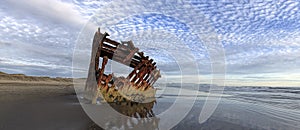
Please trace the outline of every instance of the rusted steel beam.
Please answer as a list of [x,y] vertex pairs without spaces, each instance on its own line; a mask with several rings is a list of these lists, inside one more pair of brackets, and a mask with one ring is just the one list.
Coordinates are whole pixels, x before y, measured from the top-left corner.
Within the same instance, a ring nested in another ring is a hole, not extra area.
[[[102,49],[101,56],[101,57],[106,56],[110,59],[112,59],[117,62],[121,63],[125,63],[122,61],[122,58],[120,58],[116,55],[113,55],[115,54],[111,51],[106,49]],[[139,63],[140,62],[134,59],[132,59],[129,65],[130,67],[135,68]]]
[[145,78],[143,79],[148,83],[149,83],[148,80],[152,71],[157,68],[155,67],[157,66],[152,66],[148,67],[147,73]]
[[108,38],[105,38],[104,41],[114,45],[116,46],[120,45],[120,43],[115,41]]
[[[96,62],[95,66],[96,64],[95,69],[97,70],[99,66],[99,61],[101,50],[101,49],[103,46],[103,42],[107,35],[108,36],[110,35],[106,33],[104,35],[104,39],[103,37],[100,41],[96,41],[96,42],[100,42],[96,44],[100,44],[97,49],[97,52],[95,58]],[[98,29],[98,33],[101,33],[100,30],[101,29]]]
[[86,81],[85,89],[87,92],[94,91],[95,91],[97,87],[96,74],[98,69],[99,61],[98,55],[100,55],[98,50],[101,48],[101,44],[99,44],[103,42],[102,40],[109,34],[105,33],[103,35],[100,31],[100,28],[98,28],[98,30],[94,35],[94,37],[92,47],[91,58],[88,73],[88,77]]
[[143,52],[138,52],[137,54],[142,58],[144,58],[145,57]]
[[146,81],[150,84],[152,81],[154,77],[154,72],[152,71],[149,76],[149,77]]
[[109,88],[109,86],[108,85],[111,80],[113,76],[112,74],[109,74],[105,80],[104,90],[107,92]]
[[131,81],[132,77],[136,74],[137,68],[136,66],[133,71],[132,69],[132,71],[126,78]]
[[104,41],[103,46],[103,47],[108,48],[113,51],[114,51],[118,48],[113,46],[112,46],[108,44],[107,45]]
[[158,79],[159,78],[161,77],[160,72],[159,70],[154,70],[154,74],[153,79],[150,84],[151,85],[153,85]]
[[141,60],[141,57],[136,55],[135,56],[134,54],[133,59],[135,59],[139,61]]
[[145,67],[141,69],[138,73],[138,78],[136,84],[137,85],[139,85],[142,81],[144,76],[145,76],[146,73],[145,70],[146,72]]
[[[94,67],[94,77],[96,77],[96,83],[98,84],[97,95],[93,98],[92,103],[96,102],[99,92],[103,93],[102,97],[109,100],[107,101],[113,101],[117,100],[120,101],[124,99],[124,95],[127,99],[136,98],[136,96],[130,98],[130,95],[135,93],[135,91],[148,91],[144,93],[144,94],[154,98],[155,90],[151,85],[155,83],[160,76],[159,70],[156,69],[156,63],[142,52],[139,52],[139,49],[134,46],[132,41],[128,41],[119,43],[119,42],[112,40],[105,36],[110,36],[106,33],[102,34],[99,29],[95,34],[93,44],[91,64],[94,63],[94,66],[90,66],[90,69]],[[130,74],[126,78],[121,76],[122,77],[114,77],[113,74],[104,74],[105,67],[109,59],[134,68]],[[129,92],[129,97],[126,95],[118,94],[119,88],[121,91],[124,87],[128,89],[125,90]],[[101,69],[99,66],[99,62],[101,56],[103,59]],[[139,115],[142,117],[145,115]],[[90,71],[89,74],[90,77]]]
[[137,48],[134,48],[134,49],[130,51],[130,55],[129,53],[123,61],[125,63],[131,60],[136,52],[140,49]]
[[[119,45],[115,47],[110,44],[107,44],[105,41],[103,44],[103,48],[106,48],[110,50],[115,52],[116,51],[120,51],[122,53],[132,53],[133,50],[137,50],[138,52],[138,48],[133,48],[132,50],[127,48],[127,46],[124,47],[124,45]],[[136,51],[133,53],[134,54]],[[124,56],[126,56],[125,54]]]
[[[147,60],[142,60],[142,62],[139,62],[138,66],[136,66],[135,71],[139,70],[140,72],[141,67],[142,67],[146,64]],[[136,76],[134,76],[132,81],[135,82],[136,82],[136,81],[139,77],[138,73],[137,72]]]
[[[132,41],[125,42],[121,42],[124,44],[121,44],[117,42],[107,38],[105,38],[103,46],[101,49],[101,50],[106,52],[105,54],[108,54],[108,58],[116,61],[126,65],[127,64],[128,66],[128,62],[131,61],[129,65],[129,66],[134,68],[141,60],[142,58],[144,59],[148,59],[148,56],[145,57],[143,52],[138,52],[138,48],[135,48],[132,42]],[[109,45],[107,43],[111,44],[117,46],[115,47]],[[157,63],[153,63],[153,67],[155,64]],[[152,60],[151,63],[153,60],[153,59],[149,59]],[[105,55],[100,55],[102,56],[101,57]],[[134,49],[132,50],[129,49]],[[120,60],[123,59],[122,61]],[[127,47],[126,45],[127,43]],[[136,54],[138,55],[135,55]],[[127,57],[124,57],[125,56]]]
[[[104,56],[103,59],[101,68],[99,74],[98,81],[98,85],[101,83],[101,80],[104,73],[105,67],[108,61],[108,60],[107,56]],[[98,86],[98,87],[99,87],[100,86]]]
[[146,75],[151,71],[151,65],[150,67],[149,63],[151,63],[149,60],[147,65],[147,62],[146,64],[143,68],[139,69],[142,71],[139,72],[140,76],[139,77],[138,84],[142,84],[140,83],[145,80]]
[[122,41],[121,43],[125,45],[127,44],[127,45],[130,49],[134,49],[135,47],[132,41],[131,40],[129,41]]

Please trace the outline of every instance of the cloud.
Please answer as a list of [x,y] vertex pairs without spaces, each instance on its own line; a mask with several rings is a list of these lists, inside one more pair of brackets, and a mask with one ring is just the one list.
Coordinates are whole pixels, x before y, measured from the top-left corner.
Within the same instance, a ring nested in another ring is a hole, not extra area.
[[75,6],[71,3],[61,2],[63,1],[57,0],[48,0],[44,1],[38,0],[10,0],[1,2],[2,3],[2,7],[5,6],[5,8],[9,8],[5,11],[11,12],[9,13],[19,18],[33,17],[41,20],[44,22],[48,22],[50,21],[54,23],[58,23],[64,25],[62,26],[67,26],[80,27],[86,22],[86,18],[84,18],[76,9],[75,11]]
[[64,67],[55,67],[51,66],[35,65],[15,65],[17,64],[10,65],[4,64],[0,64],[0,70],[9,73],[19,73],[28,75],[39,76],[43,76],[60,77],[71,77],[71,71],[70,71]]
[[[163,11],[157,7],[173,8],[173,5],[163,5],[169,3],[159,2],[159,6],[149,3],[136,3],[142,8],[148,7],[156,11],[150,13],[138,12],[139,8],[131,8],[130,3],[118,3],[124,7],[106,6],[114,1],[81,1],[77,0],[71,1],[49,0],[45,1],[33,0],[8,0],[6,1],[0,1],[0,69],[6,71],[38,75],[65,76],[71,75],[70,71],[73,53],[77,37],[80,33],[80,29],[88,19],[94,14],[103,16],[105,18],[109,15],[114,20],[115,16],[126,16],[126,18],[109,27],[106,27],[106,31],[111,34],[111,38],[117,40],[132,40],[143,51],[152,57],[159,63],[159,67],[164,71],[172,75],[179,74],[179,68],[176,62],[180,61],[186,74],[193,74],[194,68],[190,63],[197,63],[200,74],[206,76],[211,74],[211,61],[212,56],[221,56],[218,50],[212,50],[218,54],[209,54],[206,45],[212,46],[219,45],[223,46],[226,53],[227,76],[236,75],[248,80],[247,76],[268,78],[269,74],[275,74],[282,78],[286,74],[295,74],[300,73],[300,23],[299,2],[295,1],[283,1],[279,2],[267,1],[224,2],[220,1],[186,1],[191,3],[196,11],[180,9],[174,11],[176,18],[163,14]],[[82,55],[77,55],[79,60],[89,61],[91,40],[97,25],[107,24],[94,22],[97,23],[89,25],[88,34],[81,37],[85,39],[82,45],[76,46]],[[201,36],[209,36],[213,33],[207,33],[213,29],[220,39],[222,43],[205,43],[204,37],[199,37],[189,25],[196,23],[204,23],[200,25],[196,25],[197,29],[202,30]],[[88,65],[83,63],[77,68],[73,68],[79,71]],[[137,15],[127,17],[126,13],[136,11]],[[98,9],[100,12],[108,12],[108,14],[98,14]],[[253,74],[263,74],[261,77]],[[101,21],[101,19],[90,19]],[[100,10],[104,8],[109,10]],[[198,15],[202,13],[206,15]],[[217,59],[220,57],[213,57]]]
[[[38,75],[37,71],[39,70],[43,70],[39,73],[40,75],[57,76],[66,76],[70,77],[71,71],[71,55],[65,52],[57,52],[57,50],[37,45],[32,45],[20,42],[8,43],[10,42],[0,42],[0,56],[1,54],[0,61],[0,69],[3,71],[7,70],[9,72],[19,72],[17,73],[24,72],[25,74],[34,75]],[[61,74],[61,72],[66,72],[66,74]],[[39,69],[37,68],[43,68],[46,70]],[[31,72],[31,71],[31,70],[35,72]]]
[[[278,32],[268,33],[266,32],[263,36],[251,35],[244,39],[235,41],[231,40],[228,45],[225,45],[227,63],[228,69],[227,73],[241,73],[245,74],[250,73],[248,74],[255,73],[263,73],[284,72],[288,71],[295,72],[299,72],[298,66],[300,66],[300,39],[299,41],[300,36],[299,32],[289,31],[291,32],[283,31],[276,31]],[[250,40],[252,39],[259,39],[257,40]],[[286,69],[288,67],[291,69]],[[276,37],[280,36],[280,38]]]
[[[73,47],[80,28],[85,23],[86,17],[81,16],[81,13],[76,9],[74,4],[56,0],[50,1],[35,1],[37,0],[21,1],[10,0],[8,1],[0,1],[0,47],[1,62],[0,63],[2,71],[8,70],[10,72],[15,72],[24,71],[25,74],[30,74],[38,75],[38,70],[40,70],[40,75],[59,76],[71,76],[71,68]],[[65,74],[61,73],[65,71]],[[42,68],[44,69],[37,69]]]

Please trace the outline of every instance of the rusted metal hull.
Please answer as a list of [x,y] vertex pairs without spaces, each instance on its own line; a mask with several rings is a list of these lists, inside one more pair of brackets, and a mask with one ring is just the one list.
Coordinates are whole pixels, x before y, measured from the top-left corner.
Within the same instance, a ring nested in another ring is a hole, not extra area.
[[155,100],[155,95],[156,89],[152,87],[147,88],[149,89],[144,89],[147,87],[139,87],[135,85],[128,80],[121,77],[116,77],[115,79],[114,77],[115,84],[111,84],[113,85],[110,87],[105,87],[103,84],[99,86],[99,90],[100,94],[98,94],[103,100],[104,98],[106,102],[125,102],[129,101],[143,103],[151,102]]
[[[156,63],[142,52],[139,52],[139,49],[135,47],[131,41],[123,42],[119,43],[108,38],[109,34],[100,32],[100,29],[98,29],[94,36],[92,48],[91,59],[88,76],[85,89],[87,93],[93,96],[92,103],[96,103],[99,97],[107,102],[150,102],[154,100],[156,90],[152,85],[161,77],[160,72],[156,67]],[[120,63],[126,66],[133,68],[132,72],[126,77],[118,77],[113,74],[114,73],[108,74],[105,73],[105,67],[109,59]],[[101,68],[99,62],[101,58],[102,59]]]

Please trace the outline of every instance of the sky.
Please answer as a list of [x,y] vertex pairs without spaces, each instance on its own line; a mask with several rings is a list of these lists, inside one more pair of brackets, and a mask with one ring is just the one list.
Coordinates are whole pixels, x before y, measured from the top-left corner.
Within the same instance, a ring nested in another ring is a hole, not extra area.
[[[58,77],[72,77],[72,70],[86,69],[86,62],[74,67],[74,58],[88,60],[92,36],[98,27],[110,34],[110,38],[119,41],[132,40],[135,45],[156,61],[163,74],[170,78],[167,82],[174,82],[181,77],[184,82],[203,83],[210,83],[211,76],[219,69],[214,69],[213,63],[224,66],[223,75],[225,75],[225,85],[231,86],[300,86],[300,5],[298,1],[283,0],[279,1],[270,0],[262,1],[241,0],[237,1],[215,0],[202,1],[198,0],[173,1],[165,0],[159,0],[149,1],[141,0],[121,2],[117,0],[102,0],[96,1],[82,0],[1,0],[0,5],[0,71],[11,73],[23,73],[28,75]],[[211,36],[218,39],[213,41],[207,41]],[[118,71],[116,66],[114,71]],[[75,68],[80,66],[84,68]]]

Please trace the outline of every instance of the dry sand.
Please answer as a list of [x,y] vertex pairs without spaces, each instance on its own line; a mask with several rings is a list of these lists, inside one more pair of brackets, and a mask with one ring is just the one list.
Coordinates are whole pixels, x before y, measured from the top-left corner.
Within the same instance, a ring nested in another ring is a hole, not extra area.
[[71,79],[58,78],[42,77],[38,77],[28,76],[21,74],[8,74],[1,72],[0,73],[0,99],[1,103],[6,102],[12,102],[16,101],[32,99],[46,97],[51,96],[68,95],[74,93],[74,92]]

